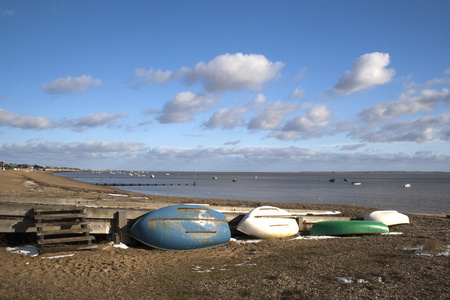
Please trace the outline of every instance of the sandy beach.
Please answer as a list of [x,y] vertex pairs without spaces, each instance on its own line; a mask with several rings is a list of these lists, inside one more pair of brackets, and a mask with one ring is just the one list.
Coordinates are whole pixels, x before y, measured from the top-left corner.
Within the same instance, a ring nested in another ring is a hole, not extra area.
[[[395,226],[390,230],[396,234],[344,238],[312,239],[305,236],[294,239],[268,240],[252,243],[231,242],[223,246],[193,251],[163,251],[142,247],[118,248],[105,241],[99,241],[98,250],[63,252],[56,255],[48,254],[32,257],[7,251],[8,247],[16,246],[9,236],[0,233],[0,260],[2,264],[1,299],[238,299],[388,299],[450,299],[449,269],[450,219],[442,215],[430,215],[408,214],[411,224]],[[75,181],[45,172],[0,171],[0,201],[10,196],[35,197],[62,197],[98,200],[111,198],[111,194],[116,193],[137,196],[141,195]],[[174,203],[201,203],[213,205],[253,206],[272,205],[287,209],[309,209],[340,210],[343,216],[361,218],[375,208],[337,205],[261,203],[245,201],[156,196],[145,195],[147,201]],[[145,200],[134,198],[136,202]]]

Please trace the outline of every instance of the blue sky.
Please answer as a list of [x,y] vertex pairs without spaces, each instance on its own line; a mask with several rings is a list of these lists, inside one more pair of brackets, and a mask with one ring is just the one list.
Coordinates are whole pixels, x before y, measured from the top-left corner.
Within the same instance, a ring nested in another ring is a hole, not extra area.
[[450,1],[230,1],[0,1],[0,161],[97,169],[293,172],[302,171],[450,171],[450,38]]

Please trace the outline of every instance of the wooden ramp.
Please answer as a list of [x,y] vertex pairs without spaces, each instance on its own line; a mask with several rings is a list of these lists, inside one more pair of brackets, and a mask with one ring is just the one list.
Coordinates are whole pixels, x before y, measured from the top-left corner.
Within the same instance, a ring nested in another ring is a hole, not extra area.
[[38,237],[38,247],[40,253],[48,253],[68,251],[94,249],[98,246],[92,242],[96,239],[89,234],[91,230],[89,224],[86,220],[87,214],[85,208],[65,208],[63,209],[51,209],[53,210],[37,209],[34,210],[34,216],[36,229],[36,233]]

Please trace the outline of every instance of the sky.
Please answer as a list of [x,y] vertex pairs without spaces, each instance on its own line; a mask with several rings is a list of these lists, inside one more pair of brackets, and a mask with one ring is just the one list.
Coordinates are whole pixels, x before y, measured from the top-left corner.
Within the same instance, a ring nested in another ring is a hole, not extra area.
[[2,0],[0,4],[0,161],[87,169],[282,172],[319,171],[450,171],[450,1],[401,0],[393,1],[329,0],[307,1],[169,1],[26,1]]

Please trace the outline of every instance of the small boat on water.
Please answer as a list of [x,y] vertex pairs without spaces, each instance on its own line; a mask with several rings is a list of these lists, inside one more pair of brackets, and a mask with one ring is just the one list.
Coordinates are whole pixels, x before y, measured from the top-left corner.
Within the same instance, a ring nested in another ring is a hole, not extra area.
[[353,181],[352,184],[353,185],[357,186],[361,185],[361,182]]
[[409,218],[407,215],[397,212],[399,211],[393,210],[384,210],[382,211],[375,211],[368,214],[364,217],[364,220],[381,222],[388,226],[403,224],[408,224],[410,223]]
[[370,221],[323,221],[321,222],[314,223],[311,229],[311,235],[328,235],[332,236],[351,235],[376,234],[385,233],[389,232],[388,226],[380,222]]
[[328,180],[330,181],[328,182],[335,182],[335,179],[333,178]]
[[411,184],[407,183],[408,184],[402,185],[402,187],[407,188],[411,187]]
[[148,246],[165,250],[187,250],[207,248],[229,243],[231,235],[229,226],[225,216],[221,213],[212,209],[196,205],[172,205],[153,211],[142,216],[132,227],[130,231],[130,236]]
[[213,180],[217,180],[217,176],[213,176],[212,178]]
[[291,236],[297,234],[299,231],[299,227],[296,216],[280,208],[269,206],[262,206],[256,208],[251,211],[241,220],[237,226],[237,230],[251,236],[264,239],[282,238]]

